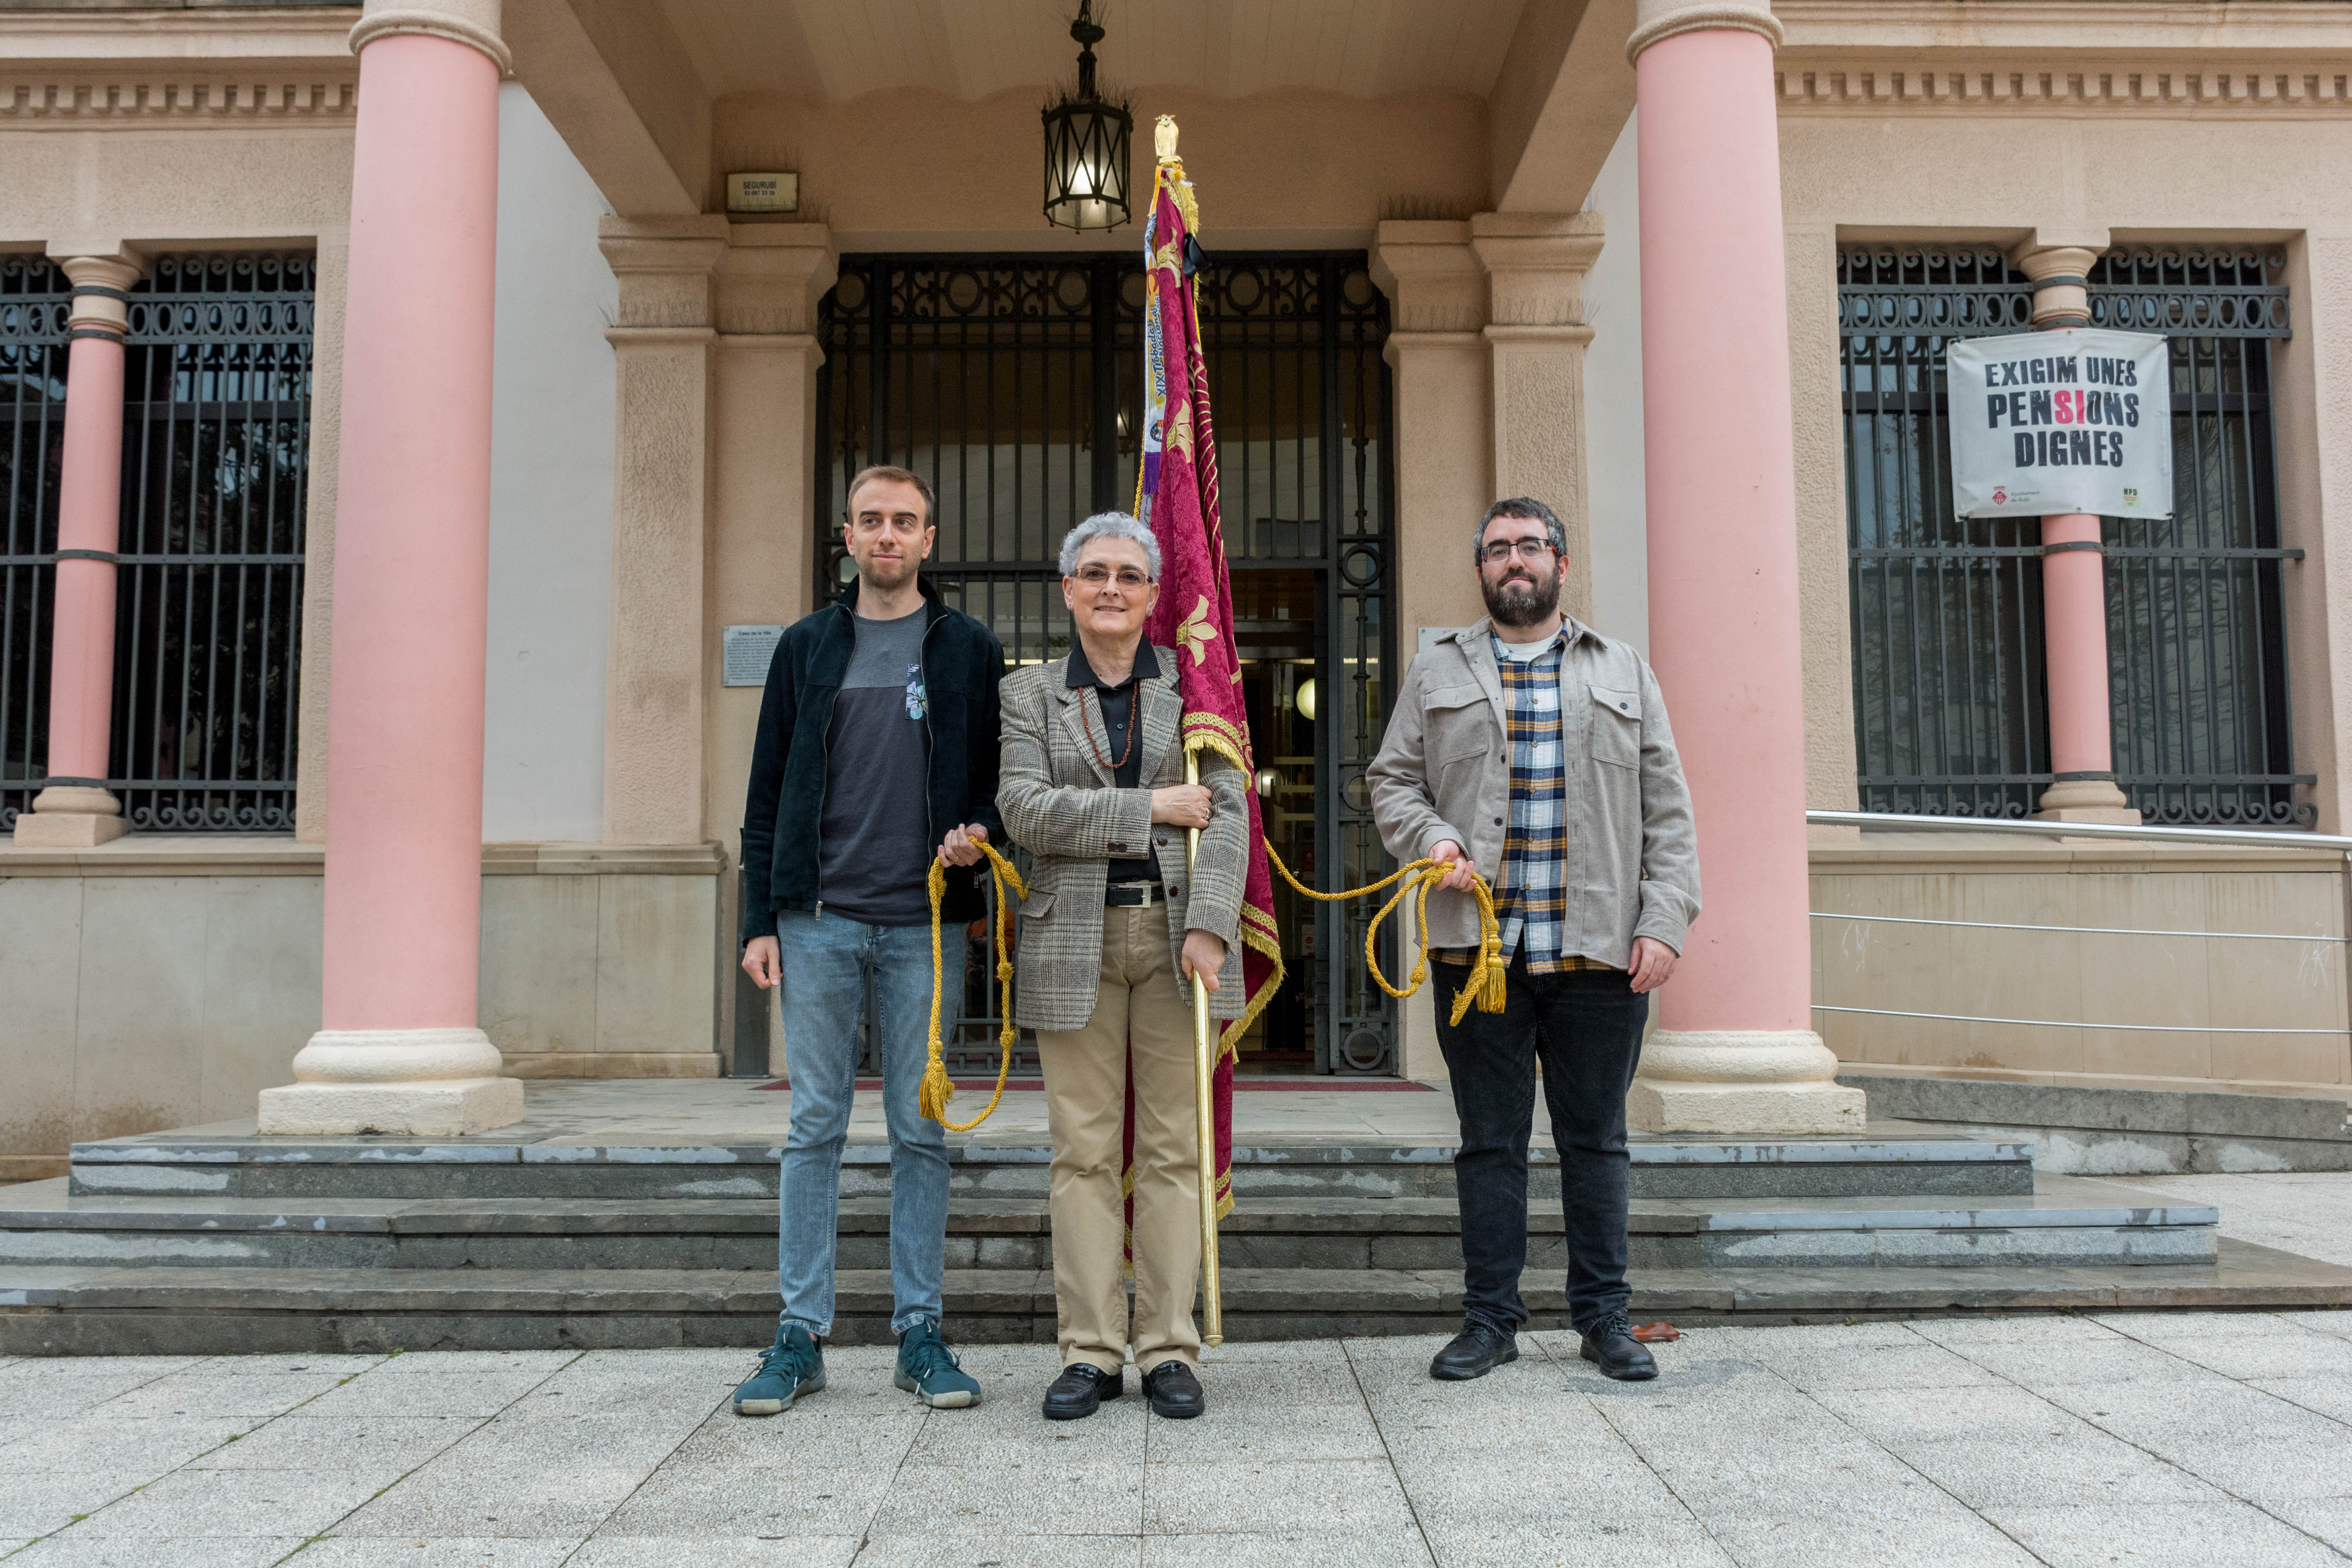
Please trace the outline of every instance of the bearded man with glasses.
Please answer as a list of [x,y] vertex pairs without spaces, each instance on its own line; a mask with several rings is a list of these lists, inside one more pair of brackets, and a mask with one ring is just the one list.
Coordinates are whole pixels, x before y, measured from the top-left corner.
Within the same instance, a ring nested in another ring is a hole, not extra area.
[[[1538,500],[1518,497],[1492,505],[1474,532],[1474,556],[1489,616],[1443,635],[1410,666],[1369,779],[1376,823],[1391,855],[1453,863],[1427,906],[1427,942],[1455,967],[1436,1000],[1437,1028],[1461,1126],[1455,1168],[1465,1263],[1465,1327],[1430,1366],[1438,1380],[1474,1379],[1517,1357],[1515,1331],[1529,1319],[1517,1289],[1526,1259],[1528,1161],[1538,1062],[1560,1166],[1569,1314],[1584,1356],[1612,1379],[1654,1378],[1655,1360],[1632,1335],[1625,1276],[1630,1178],[1624,1099],[1637,1067],[1649,994],[1669,978],[1699,908],[1698,862],[1690,802],[1656,679],[1634,648],[1577,623],[1559,607],[1567,542],[1559,519]],[[1472,877],[1488,867],[1507,965],[1506,1011],[1447,1022],[1480,938]]]
[[[1203,756],[1201,784],[1186,784],[1176,650],[1147,643],[1143,626],[1159,595],[1160,548],[1148,526],[1115,511],[1086,519],[1064,539],[1059,562],[1076,633],[1066,658],[1017,670],[1002,686],[1003,752],[998,805],[1007,832],[1034,858],[1018,927],[1016,1021],[1036,1030],[1053,1145],[1049,1192],[1061,1371],[1044,1396],[1048,1420],[1081,1419],[1124,1393],[1123,1366],[1130,1350],[1155,1414],[1190,1419],[1206,1407],[1195,1370],[1201,1341],[1192,1315],[1202,1253],[1191,979],[1202,976],[1217,1019],[1238,1017],[1244,1002],[1238,928],[1247,874],[1247,808],[1242,773],[1222,757]],[[1123,1111],[1133,1095],[1133,1316],[1124,1287]],[[1193,866],[1186,867],[1185,829],[1203,829]]]

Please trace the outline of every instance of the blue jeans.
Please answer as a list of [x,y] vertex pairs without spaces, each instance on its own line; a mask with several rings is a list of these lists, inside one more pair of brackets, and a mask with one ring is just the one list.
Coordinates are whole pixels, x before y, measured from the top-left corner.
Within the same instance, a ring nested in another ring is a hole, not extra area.
[[[851,1116],[866,974],[874,979],[891,1171],[890,1258],[894,1298],[893,1333],[901,1335],[919,1318],[940,1323],[950,1169],[942,1127],[919,1114],[918,1090],[928,1062],[928,1029],[932,987],[929,926],[883,927],[835,916],[786,911],[777,918],[791,1116],[780,1181],[779,1267],[783,1325],[797,1324],[819,1338],[830,1332],[834,1313],[839,1173]],[[963,944],[961,931],[952,933],[941,1013],[943,1037],[959,1015]]]

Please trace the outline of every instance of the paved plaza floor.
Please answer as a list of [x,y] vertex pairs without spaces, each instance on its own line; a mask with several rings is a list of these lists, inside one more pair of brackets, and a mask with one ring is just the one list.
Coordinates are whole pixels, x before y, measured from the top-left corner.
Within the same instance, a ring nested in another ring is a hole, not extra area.
[[[1035,1406],[1055,1363],[1050,1347],[976,1347],[964,1357],[987,1395],[973,1411],[925,1413],[889,1385],[889,1351],[844,1348],[828,1355],[831,1387],[775,1419],[737,1419],[723,1403],[749,1353],[685,1351],[0,1361],[0,1552],[14,1568],[764,1568],[1292,1564],[1581,1564],[1624,1568],[2084,1564],[2271,1568],[2352,1562],[2352,1311],[2116,1315],[1696,1330],[1661,1351],[1655,1384],[1612,1384],[1576,1358],[1572,1336],[1526,1335],[1522,1361],[1473,1384],[1438,1385],[1424,1375],[1434,1338],[1223,1346],[1203,1364],[1212,1411],[1193,1424],[1152,1419],[1135,1394],[1088,1421],[1049,1426]],[[2221,1205],[2227,1231],[2352,1262],[2352,1175],[2142,1177],[2146,1184]]]

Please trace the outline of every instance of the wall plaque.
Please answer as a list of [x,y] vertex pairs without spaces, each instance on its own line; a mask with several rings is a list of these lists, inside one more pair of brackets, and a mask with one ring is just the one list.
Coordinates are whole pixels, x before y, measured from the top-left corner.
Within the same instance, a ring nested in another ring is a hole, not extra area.
[[798,207],[798,174],[785,173],[739,173],[727,175],[727,210],[730,213],[794,213]]
[[722,638],[722,687],[762,687],[785,627],[779,625],[724,626]]

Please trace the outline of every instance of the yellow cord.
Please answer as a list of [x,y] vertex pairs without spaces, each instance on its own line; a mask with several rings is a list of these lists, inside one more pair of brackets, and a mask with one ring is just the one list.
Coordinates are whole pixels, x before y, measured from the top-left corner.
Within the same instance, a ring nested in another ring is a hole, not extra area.
[[[943,1064],[940,997],[944,982],[942,931],[944,867],[935,858],[929,873],[934,984],[928,1037],[929,1060],[919,1094],[919,1113],[955,1132],[975,1129],[999,1107],[1007,1079],[1016,1031],[1013,1015],[1009,920],[1029,891],[1016,869],[992,844],[979,843],[994,881],[996,975],[1001,990],[1000,1067],[993,1095],[980,1115],[961,1124],[944,1120],[954,1088]],[[1426,905],[1429,893],[1453,869],[1450,864],[1423,858],[1368,886],[1328,894],[1301,884],[1267,842],[1268,861],[1294,890],[1318,901],[1335,902],[1368,896],[1397,884],[1397,889],[1371,918],[1365,933],[1364,956],[1369,973],[1385,993],[1401,1000],[1417,993],[1429,978]],[[1499,952],[1499,926],[1490,887],[1483,877],[1475,877],[1472,889],[1478,904],[1482,942],[1468,977],[1454,999],[1450,1023],[1458,1025],[1475,999],[1481,1012],[1501,1013],[1506,1005],[1506,963]],[[1376,943],[1381,923],[1410,895],[1414,897],[1423,942],[1414,967],[1402,989],[1391,983],[1378,965]]]
[[995,885],[994,945],[997,956],[996,975],[1002,990],[1001,1059],[995,1089],[987,1107],[974,1120],[961,1123],[946,1121],[945,1113],[955,1089],[944,1067],[942,1055],[940,999],[943,978],[941,913],[944,888],[944,866],[934,857],[928,876],[934,982],[928,1037],[929,1060],[918,1096],[920,1115],[940,1122],[946,1131],[963,1131],[978,1127],[997,1107],[1004,1091],[1016,1033],[1012,1006],[1013,965],[1009,952],[1010,923],[1015,905],[1026,898],[1027,889],[1016,869],[992,845],[980,842]]
[[[1451,864],[1423,858],[1366,887],[1327,894],[1300,883],[1268,842],[1266,847],[1269,862],[1295,891],[1318,901],[1334,902],[1371,895],[1393,884],[1402,883],[1373,916],[1365,931],[1364,955],[1368,972],[1385,993],[1401,1000],[1416,993],[1428,979],[1429,945],[1426,907],[1429,891],[1454,869]],[[1507,964],[1500,952],[1499,928],[1491,889],[1484,878],[1474,875],[1473,891],[1479,908],[1482,943],[1467,980],[1454,997],[1449,1023],[1458,1025],[1475,998],[1481,1012],[1499,1013],[1505,1010]],[[1379,927],[1408,895],[1417,894],[1416,909],[1422,945],[1414,966],[1402,989],[1391,984],[1381,969],[1375,953]]]

